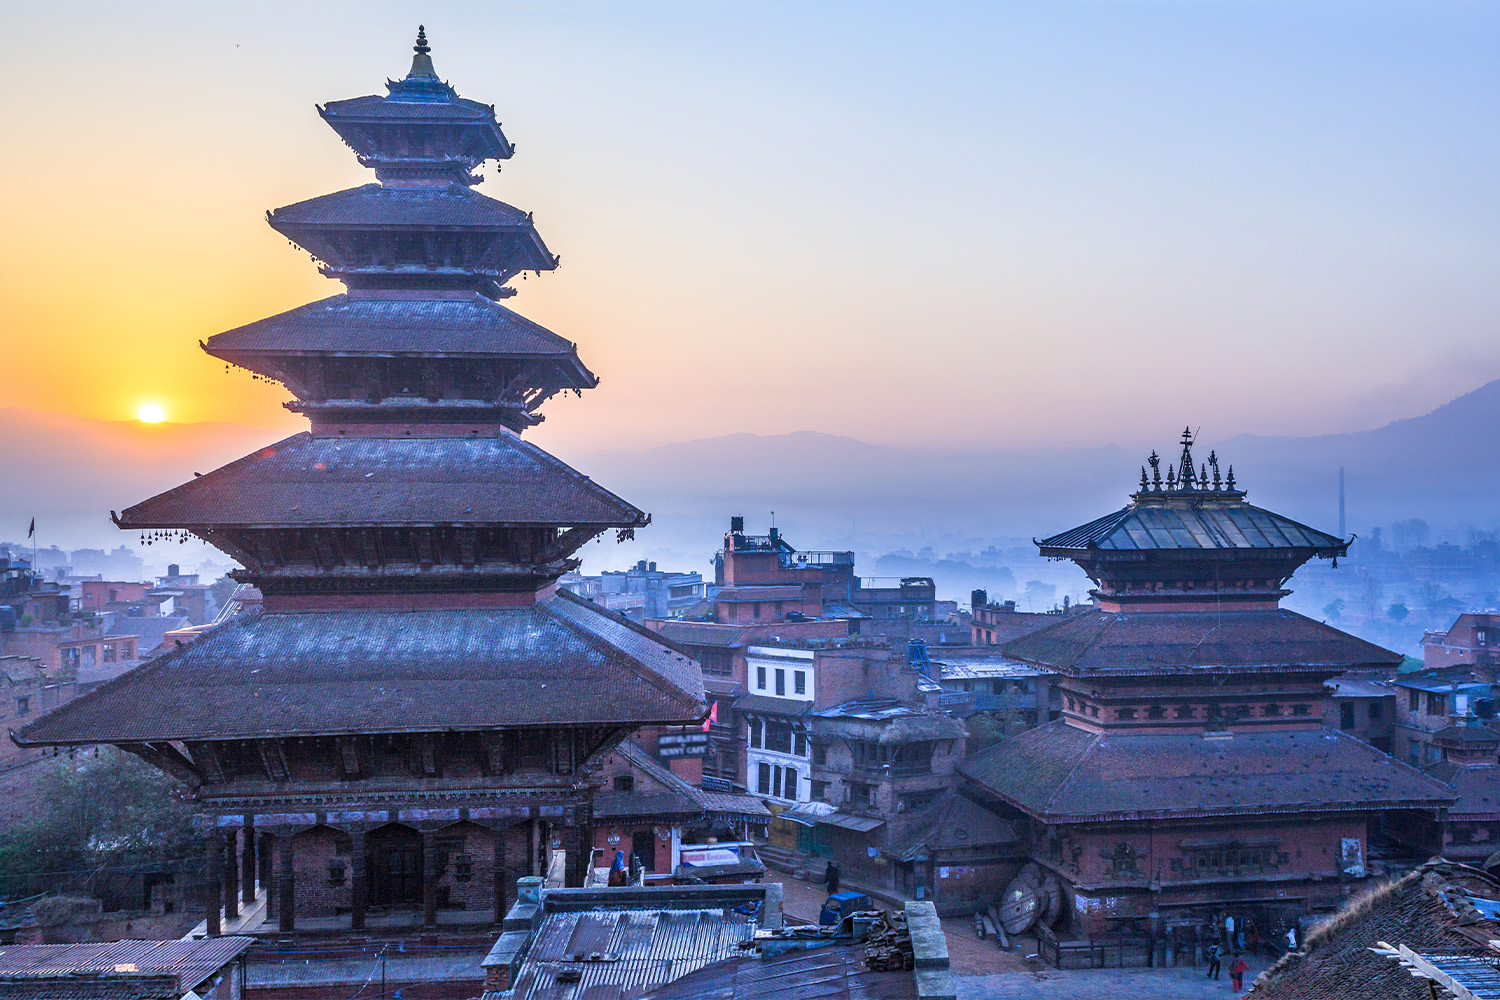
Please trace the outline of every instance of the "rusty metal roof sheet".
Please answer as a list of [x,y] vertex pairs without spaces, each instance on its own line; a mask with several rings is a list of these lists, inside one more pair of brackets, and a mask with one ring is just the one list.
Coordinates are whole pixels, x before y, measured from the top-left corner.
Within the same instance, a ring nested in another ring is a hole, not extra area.
[[1287,609],[1238,611],[1118,612],[1094,611],[1062,618],[1052,625],[1004,645],[1005,656],[1064,674],[1099,674],[1138,675],[1215,670],[1341,670],[1391,667],[1401,662],[1402,656]]
[[43,715],[15,735],[28,745],[261,738],[267,735],[296,736],[487,729],[552,724],[684,723],[702,718],[706,708],[697,664],[649,634],[569,595],[560,594],[531,608],[416,611],[247,612],[198,639]]
[[1199,733],[1092,733],[1059,721],[1022,733],[967,758],[959,768],[968,779],[1028,813],[1051,822],[1085,822],[1090,820],[1433,807],[1452,803],[1454,794],[1446,785],[1352,737],[1330,729],[1237,734],[1212,740]]
[[[723,908],[706,909],[607,909],[555,912],[545,915],[514,984],[513,1000],[561,1000],[565,997],[612,997],[630,1000],[687,974],[736,954],[739,943],[752,937],[757,926],[754,919]],[[576,973],[579,978],[570,982],[567,973]]]
[[648,995],[651,1000],[785,1000],[917,1000],[915,976],[910,972],[873,972],[863,966],[863,946],[837,945],[828,947],[791,951],[769,958],[740,957],[710,965],[661,987]]
[[1047,538],[1037,543],[1046,555],[1093,549],[1134,550],[1226,549],[1291,549],[1342,554],[1348,544],[1343,540],[1270,511],[1240,501],[1151,496],[1091,522]]
[[648,520],[643,512],[512,432],[502,431],[494,437],[415,438],[319,437],[302,432],[124,510],[117,522],[122,528],[201,527],[291,527],[332,525],[437,525],[549,524],[608,527],[640,526]]
[[[112,978],[173,977],[179,988],[177,995],[202,983],[246,951],[255,942],[252,937],[230,936],[203,940],[127,940],[105,943],[0,946],[0,980],[32,980],[71,977],[87,974]],[[0,996],[8,995],[4,985],[0,985]]]

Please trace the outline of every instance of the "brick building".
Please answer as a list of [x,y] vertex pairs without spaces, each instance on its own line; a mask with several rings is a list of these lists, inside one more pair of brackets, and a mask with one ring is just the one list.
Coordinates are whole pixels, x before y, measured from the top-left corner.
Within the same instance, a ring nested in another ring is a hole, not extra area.
[[1460,665],[1395,675],[1390,682],[1395,695],[1391,751],[1396,757],[1414,766],[1424,766],[1442,760],[1442,753],[1434,738],[1436,733],[1477,712],[1493,719],[1495,676],[1493,668]]
[[381,95],[329,103],[318,111],[379,181],[270,212],[271,227],[314,255],[348,292],[216,335],[203,346],[210,355],[286,386],[311,428],[117,514],[119,527],[152,535],[190,533],[232,555],[263,604],[25,726],[16,736],[26,746],[114,743],[184,780],[203,812],[211,937],[261,882],[269,891],[269,933],[367,934],[377,928],[490,926],[504,917],[517,875],[538,873],[563,851],[568,882],[582,884],[592,845],[592,804],[601,757],[639,726],[696,723],[706,711],[698,665],[644,628],[557,589],[581,545],[611,530],[626,538],[649,516],[521,438],[552,394],[597,384],[571,343],[499,304],[518,274],[557,266],[526,212],[474,192],[479,165],[513,155],[492,106],[463,98],[437,76],[421,32],[410,72]]
[[1468,664],[1492,666],[1500,662],[1500,613],[1467,613],[1460,615],[1447,631],[1429,631],[1424,633],[1422,640],[1424,664],[1427,668],[1432,669]]
[[1213,457],[1195,474],[1190,435],[1184,434],[1181,463],[1162,480],[1156,455],[1128,507],[1039,543],[1042,555],[1076,561],[1095,583],[1095,608],[1006,644],[1005,655],[1055,673],[1062,697],[1062,719],[1009,739],[970,758],[962,767],[970,791],[1015,823],[1039,876],[1013,888],[1017,903],[1057,918],[1039,922],[1044,956],[1055,963],[1092,962],[1104,940],[1122,965],[1191,961],[1225,917],[1270,929],[1309,912],[1332,911],[1365,877],[1370,824],[1390,809],[1435,812],[1453,800],[1448,786],[1323,723],[1328,680],[1342,673],[1393,671],[1401,656],[1279,607],[1287,579],[1308,559],[1344,556],[1348,542],[1250,504]]

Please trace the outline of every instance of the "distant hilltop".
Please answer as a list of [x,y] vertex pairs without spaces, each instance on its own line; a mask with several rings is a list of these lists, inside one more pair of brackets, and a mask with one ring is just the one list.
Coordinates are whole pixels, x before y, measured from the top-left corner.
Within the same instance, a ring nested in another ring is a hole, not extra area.
[[[1091,448],[999,451],[955,451],[896,448],[813,431],[771,436],[735,434],[627,452],[562,455],[610,489],[632,497],[655,518],[642,537],[650,544],[706,553],[717,547],[727,514],[778,511],[813,545],[859,536],[878,549],[882,539],[929,533],[989,538],[1041,536],[1126,502],[1146,455],[1110,443]],[[1329,530],[1337,528],[1338,469],[1345,468],[1348,530],[1358,533],[1405,518],[1422,517],[1438,531],[1500,527],[1500,512],[1490,498],[1500,494],[1500,455],[1492,445],[1500,420],[1499,379],[1424,414],[1363,432],[1308,437],[1216,436],[1207,420],[1200,450],[1214,449],[1236,472],[1251,501]],[[62,544],[116,544],[121,535],[108,523],[108,509],[129,505],[276,438],[274,432],[228,423],[145,425],[57,415],[13,407],[0,409],[0,487],[0,537],[17,537],[33,512],[46,514],[51,539]]]

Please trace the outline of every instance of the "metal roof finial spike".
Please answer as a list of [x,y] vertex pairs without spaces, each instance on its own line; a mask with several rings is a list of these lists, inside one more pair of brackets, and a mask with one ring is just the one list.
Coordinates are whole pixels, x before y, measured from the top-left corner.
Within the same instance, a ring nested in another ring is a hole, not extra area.
[[1199,485],[1201,489],[1207,489],[1208,484],[1207,469],[1206,464],[1200,463]]
[[1232,463],[1228,469],[1226,484],[1228,489],[1231,491],[1235,490],[1235,477]]
[[1175,488],[1175,477],[1173,464],[1169,463],[1169,467],[1166,481],[1167,489],[1171,490]]
[[412,64],[406,79],[420,78],[438,80],[437,76],[430,54],[431,49],[427,42],[424,26],[419,25],[419,29]]
[[1149,487],[1149,483],[1145,467],[1143,464],[1141,468],[1140,487],[1140,491],[1143,492],[1147,491]]
[[1155,492],[1160,492],[1162,484],[1162,479],[1159,467],[1160,459],[1156,452],[1153,450],[1148,459],[1148,463],[1151,467],[1152,471],[1152,480]]
[[431,50],[426,38],[424,25],[419,25],[418,33],[414,50],[417,54],[424,55],[428,54]]

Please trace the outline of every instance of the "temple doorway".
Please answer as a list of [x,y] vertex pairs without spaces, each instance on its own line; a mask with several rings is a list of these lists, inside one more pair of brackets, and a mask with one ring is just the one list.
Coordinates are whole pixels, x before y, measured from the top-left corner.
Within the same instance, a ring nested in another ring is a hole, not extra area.
[[421,834],[411,828],[391,823],[371,831],[368,837],[368,869],[370,876],[370,897],[372,905],[383,907],[412,907],[421,905],[423,896],[423,867]]

